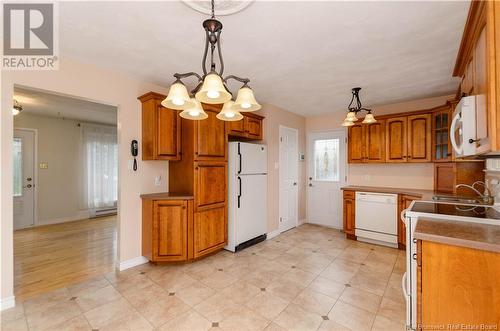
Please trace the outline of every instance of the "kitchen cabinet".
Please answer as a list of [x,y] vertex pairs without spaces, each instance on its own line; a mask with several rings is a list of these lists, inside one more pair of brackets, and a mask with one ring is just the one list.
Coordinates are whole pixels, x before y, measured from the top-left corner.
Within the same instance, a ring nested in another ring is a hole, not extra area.
[[390,118],[386,120],[386,136],[385,140],[386,144],[386,162],[395,163],[403,162],[407,162],[407,118],[405,115],[400,117],[396,117]]
[[434,164],[434,191],[441,193],[470,196],[475,194],[473,192],[467,189],[461,188],[457,190],[455,185],[462,184],[472,185],[476,181],[484,181],[485,177],[484,170],[484,161],[480,161],[476,162],[459,162],[437,163]]
[[500,37],[498,33],[500,29],[500,3],[496,1],[473,1],[470,6],[467,21],[463,32],[462,39],[452,76],[461,78],[461,84],[456,97],[476,95],[476,146],[479,154],[500,151],[500,107],[497,107],[500,103]]
[[344,190],[343,193],[343,230],[347,238],[352,239],[356,239],[355,234],[355,191],[348,191]]
[[225,205],[227,193],[227,162],[196,162],[194,169],[194,177],[195,207],[197,210],[216,207]]
[[417,245],[417,316],[418,324],[430,328],[445,325],[467,326],[471,329],[482,329],[481,326],[495,328],[500,322],[500,294],[500,280],[497,275],[500,268],[500,254],[496,252],[469,248],[424,240],[418,240]]
[[244,140],[263,140],[263,117],[259,115],[251,113],[242,113],[243,119],[239,121],[228,122],[228,134],[230,138],[238,138]]
[[407,137],[407,162],[431,162],[431,148],[432,144],[431,137],[431,114],[419,114],[417,115],[410,115],[407,119],[407,126],[408,130]]
[[165,96],[154,92],[150,92],[143,95],[138,98],[142,104],[142,147],[140,151],[142,155],[142,160],[179,160],[181,156],[181,144],[180,139],[181,135],[179,111],[166,108],[160,105]]
[[376,163],[385,162],[385,120],[380,120],[374,123],[366,124],[360,123],[350,127],[348,131],[348,158],[350,163]]
[[449,135],[450,129],[452,108],[447,105],[439,108],[432,114],[432,162],[447,162],[452,161],[452,148]]
[[195,213],[194,220],[194,257],[197,258],[212,253],[221,249],[227,244],[227,208],[224,206],[221,207],[208,209]]
[[143,215],[142,228],[142,254],[153,262],[174,262],[185,261],[193,257],[191,252],[187,249],[193,240],[190,235],[190,231],[192,220],[192,199],[173,198],[169,197],[165,198],[159,197],[150,199],[146,196],[143,200],[142,211]]
[[194,135],[183,141],[184,144],[188,144],[190,139],[194,139],[194,156],[196,160],[226,160],[227,144],[226,130],[225,126],[226,122],[216,118],[216,116],[220,110],[220,107],[216,107],[213,105],[209,105],[203,104],[203,107],[208,116],[207,119],[197,121],[182,119],[182,127],[191,126],[193,127]]

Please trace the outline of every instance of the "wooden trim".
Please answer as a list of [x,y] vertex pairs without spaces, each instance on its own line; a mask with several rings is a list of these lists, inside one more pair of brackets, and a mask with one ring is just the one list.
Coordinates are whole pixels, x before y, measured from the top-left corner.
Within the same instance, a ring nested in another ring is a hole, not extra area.
[[472,50],[473,52],[474,42],[486,23],[486,12],[485,10],[487,1],[471,1],[468,17],[465,26],[453,73],[453,77],[460,77],[462,76],[469,61]]
[[151,92],[146,93],[136,98],[142,102],[143,102],[147,101],[151,99],[156,99],[162,101],[166,98],[166,96],[162,94],[154,92],[151,91]]
[[492,151],[496,151],[500,150],[500,135],[498,131],[500,128],[500,109],[497,108],[500,103],[500,5],[499,1],[487,1],[487,23],[486,27],[487,53],[487,88],[488,102],[487,106],[488,112],[488,133]]

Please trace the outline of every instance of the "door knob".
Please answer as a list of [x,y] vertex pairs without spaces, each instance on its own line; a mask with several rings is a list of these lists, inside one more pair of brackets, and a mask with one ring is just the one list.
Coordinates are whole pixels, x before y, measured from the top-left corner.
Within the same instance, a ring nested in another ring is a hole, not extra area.
[[32,181],[32,178],[29,177],[25,180],[29,181]]
[[295,182],[294,181],[293,186],[296,186],[297,184],[297,182]]
[[33,185],[29,184],[25,187],[27,188],[31,188],[32,186]]
[[309,183],[309,187],[312,187],[314,185],[311,183]]

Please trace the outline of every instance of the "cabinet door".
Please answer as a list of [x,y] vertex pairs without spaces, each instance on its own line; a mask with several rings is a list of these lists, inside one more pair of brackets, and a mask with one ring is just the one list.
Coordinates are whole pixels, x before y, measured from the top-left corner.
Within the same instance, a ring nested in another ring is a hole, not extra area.
[[355,205],[354,192],[350,191],[344,191],[343,208],[343,227],[344,231],[348,237],[353,237],[355,233]]
[[385,154],[385,120],[380,120],[375,123],[367,124],[365,127],[365,131],[366,143],[365,148],[366,154],[365,161],[371,163],[378,163],[386,161]]
[[216,118],[218,111],[210,109],[205,109],[205,110],[209,118],[203,120],[197,121],[195,125],[196,130],[195,145],[195,159],[200,160],[226,160],[227,140],[225,129],[225,122]]
[[452,194],[455,190],[456,180],[456,170],[455,163],[434,163],[434,191],[444,193],[448,193]]
[[407,117],[394,117],[386,120],[386,162],[407,162]]
[[187,201],[173,201],[155,201],[155,225],[153,231],[156,238],[153,242],[157,262],[158,261],[182,261],[187,259],[187,243],[188,221]]
[[244,118],[244,122],[245,132],[248,138],[255,139],[262,139],[262,120],[257,118],[249,117],[245,116]]
[[488,125],[490,120],[488,117],[487,100],[488,79],[487,64],[486,26],[484,27],[481,32],[475,45],[474,52],[474,89],[473,94],[476,95],[476,135],[475,139],[477,139],[476,146],[478,149],[478,153],[489,152],[491,148],[490,134],[488,129]]
[[223,205],[226,203],[227,191],[227,164],[224,162],[197,162],[195,165],[195,208],[198,210],[205,208],[211,208]]
[[243,118],[242,120],[236,121],[232,121],[227,123],[228,133],[228,135],[233,136],[244,136],[245,134],[245,128],[244,124],[245,122]]
[[432,114],[432,119],[432,162],[448,162],[452,160],[452,150],[451,143],[449,135],[450,129],[450,113],[451,115],[450,109],[440,111]]
[[181,129],[180,120],[180,116],[178,115],[178,111],[165,108],[160,106],[157,111],[156,146],[156,153],[157,159],[174,160],[180,160],[180,127]]
[[364,162],[365,154],[364,147],[365,149],[364,126],[361,124],[356,124],[348,128],[348,163],[360,163]]
[[417,115],[408,116],[407,123],[408,128],[407,139],[408,145],[407,156],[408,162],[431,162],[431,151],[432,147],[431,136],[431,114],[423,114]]
[[194,218],[194,258],[200,257],[223,248],[227,242],[227,215],[226,206],[215,208],[202,211],[196,212]]

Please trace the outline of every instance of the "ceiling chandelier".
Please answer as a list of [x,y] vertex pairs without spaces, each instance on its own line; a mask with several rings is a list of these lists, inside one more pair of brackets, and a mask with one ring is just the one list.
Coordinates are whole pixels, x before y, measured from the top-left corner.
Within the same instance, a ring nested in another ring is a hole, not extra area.
[[346,126],[346,127],[354,125],[354,122],[358,121],[356,114],[362,111],[366,111],[367,113],[362,123],[368,124],[377,122],[375,118],[371,112],[371,110],[363,107],[359,98],[359,92],[361,89],[360,87],[352,88],[352,97],[348,107],[348,111],[347,115],[342,124],[342,126]]
[[[203,74],[201,75],[195,72],[181,73],[174,73],[176,79],[170,88],[168,95],[161,103],[164,107],[177,110],[183,110],[180,114],[181,117],[192,120],[202,120],[208,117],[201,104],[223,104],[222,109],[216,117],[221,120],[230,121],[234,121],[241,120],[243,117],[240,112],[247,112],[259,110],[261,106],[255,99],[252,89],[247,84],[251,81],[247,78],[243,78],[233,75],[229,75],[223,78],[224,64],[221,51],[220,38],[221,31],[223,26],[221,22],[215,19],[214,6],[214,0],[211,0],[211,18],[204,21],[203,26],[205,30],[206,37],[202,65]],[[236,100],[232,100],[233,95],[229,90],[227,86],[227,81],[232,79],[243,84],[237,93]],[[193,77],[197,78],[197,85],[191,92],[194,98],[189,95],[187,88],[181,80],[188,77]],[[217,53],[219,67],[216,71],[216,60],[215,53]],[[209,70],[207,70],[207,59],[209,63]]]
[[22,112],[23,111],[23,107],[22,106],[18,101],[14,99],[13,102],[12,114],[15,116]]

